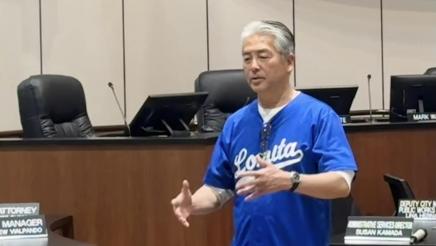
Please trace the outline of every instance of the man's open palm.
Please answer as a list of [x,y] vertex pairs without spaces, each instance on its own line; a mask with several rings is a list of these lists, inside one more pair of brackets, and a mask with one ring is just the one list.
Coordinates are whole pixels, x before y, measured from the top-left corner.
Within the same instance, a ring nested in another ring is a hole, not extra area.
[[184,180],[182,184],[181,192],[173,199],[172,198],[171,205],[172,203],[174,213],[177,218],[183,226],[189,227],[189,223],[187,219],[190,215],[192,211],[192,194],[190,190],[188,181]]

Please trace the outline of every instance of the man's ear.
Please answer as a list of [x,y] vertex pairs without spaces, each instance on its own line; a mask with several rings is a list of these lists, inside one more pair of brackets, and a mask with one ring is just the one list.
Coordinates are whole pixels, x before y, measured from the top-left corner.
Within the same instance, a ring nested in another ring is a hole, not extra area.
[[293,71],[294,67],[295,56],[293,54],[289,54],[286,59],[286,60],[288,64],[288,71],[291,72]]

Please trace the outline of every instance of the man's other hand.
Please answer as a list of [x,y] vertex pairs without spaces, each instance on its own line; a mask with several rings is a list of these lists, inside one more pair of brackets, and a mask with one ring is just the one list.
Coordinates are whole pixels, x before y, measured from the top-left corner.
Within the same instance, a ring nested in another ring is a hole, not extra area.
[[189,227],[189,223],[186,219],[191,215],[192,209],[192,194],[190,190],[188,180],[183,180],[182,185],[181,191],[175,198],[171,200],[171,205],[172,203],[174,213],[180,223],[186,227]]

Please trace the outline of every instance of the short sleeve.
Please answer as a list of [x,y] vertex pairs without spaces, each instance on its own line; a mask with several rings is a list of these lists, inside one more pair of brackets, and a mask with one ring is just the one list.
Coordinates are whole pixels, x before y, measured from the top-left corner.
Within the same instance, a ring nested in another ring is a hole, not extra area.
[[357,165],[345,134],[343,126],[338,115],[330,109],[329,111],[320,116],[315,128],[315,132],[313,152],[318,158],[318,167],[320,172],[337,171],[357,171]]
[[231,123],[227,122],[224,127],[224,128],[215,145],[209,165],[204,178],[204,183],[207,185],[219,188],[225,189],[229,189],[234,190],[235,183],[231,161],[229,158],[229,154],[231,146]]

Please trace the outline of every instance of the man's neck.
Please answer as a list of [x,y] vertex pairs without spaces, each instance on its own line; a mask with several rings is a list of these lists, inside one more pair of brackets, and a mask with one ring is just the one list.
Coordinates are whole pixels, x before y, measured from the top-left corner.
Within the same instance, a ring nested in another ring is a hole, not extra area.
[[296,91],[291,87],[289,87],[282,91],[278,91],[275,93],[271,93],[260,95],[258,95],[258,99],[260,104],[263,108],[276,108],[285,105],[291,101],[294,97],[296,93]]

